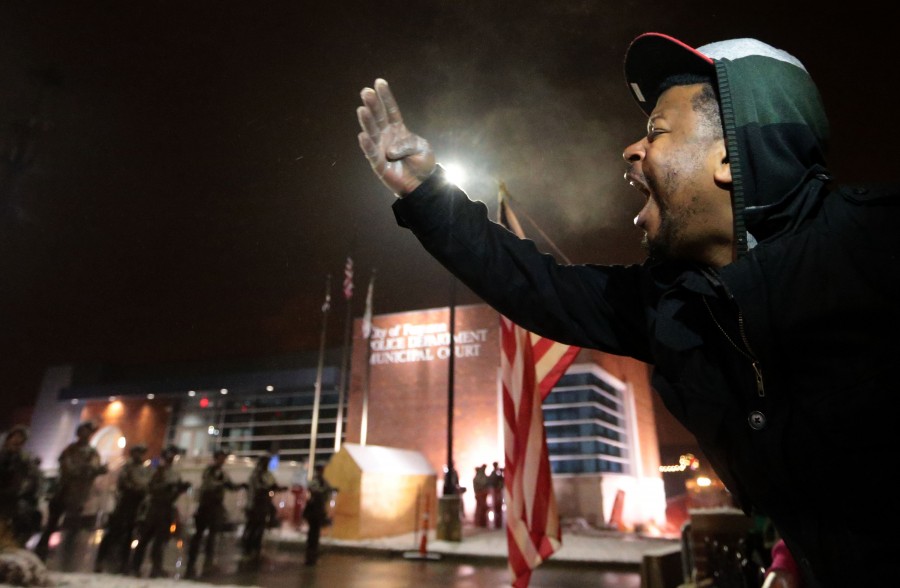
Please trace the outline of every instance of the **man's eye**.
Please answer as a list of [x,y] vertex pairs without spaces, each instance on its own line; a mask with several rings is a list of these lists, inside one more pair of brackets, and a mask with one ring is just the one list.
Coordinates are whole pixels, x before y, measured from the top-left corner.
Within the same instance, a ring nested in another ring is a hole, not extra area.
[[655,139],[657,137],[663,133],[663,131],[659,129],[652,129],[648,131],[647,136],[648,141],[653,142]]

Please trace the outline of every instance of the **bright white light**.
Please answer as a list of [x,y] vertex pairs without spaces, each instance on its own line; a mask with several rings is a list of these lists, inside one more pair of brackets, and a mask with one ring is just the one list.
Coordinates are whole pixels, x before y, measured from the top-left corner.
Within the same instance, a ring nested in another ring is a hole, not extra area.
[[226,395],[228,394],[228,390],[226,388],[222,388],[220,391],[220,392],[222,395]]
[[73,399],[69,402],[73,405],[77,405],[78,403],[78,399]]
[[192,390],[188,392],[188,396],[190,397],[194,397],[196,394],[197,393],[193,390]]
[[703,476],[699,476],[696,480],[697,485],[701,487],[707,487],[711,486],[712,482],[710,478]]
[[117,441],[117,444],[118,448],[123,449],[126,445],[126,439],[124,436],[120,436]]
[[461,165],[451,163],[449,164],[442,164],[445,170],[445,176],[448,181],[462,188],[467,178],[466,170]]
[[270,385],[269,385],[265,387],[268,392],[270,392],[274,391],[274,387]]
[[151,400],[155,398],[155,394],[151,393],[148,393],[146,397],[147,399]]
[[114,402],[116,400],[116,396],[109,396],[108,399],[109,402]]
[[215,427],[211,425],[208,428],[208,434],[210,435],[214,435],[215,431]]

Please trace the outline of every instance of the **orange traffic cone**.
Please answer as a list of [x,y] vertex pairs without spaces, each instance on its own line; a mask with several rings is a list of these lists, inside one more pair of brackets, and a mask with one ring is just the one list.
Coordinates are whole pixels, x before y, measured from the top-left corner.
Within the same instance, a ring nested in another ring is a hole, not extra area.
[[[429,514],[429,505],[428,494],[424,495],[424,507],[422,515],[423,529],[422,527],[418,551],[405,552],[404,557],[408,559],[415,559],[438,560],[441,558],[440,554],[434,553],[429,553],[427,549],[427,542]],[[417,523],[418,521],[418,506],[419,502],[417,499]],[[416,531],[418,532],[418,527]]]

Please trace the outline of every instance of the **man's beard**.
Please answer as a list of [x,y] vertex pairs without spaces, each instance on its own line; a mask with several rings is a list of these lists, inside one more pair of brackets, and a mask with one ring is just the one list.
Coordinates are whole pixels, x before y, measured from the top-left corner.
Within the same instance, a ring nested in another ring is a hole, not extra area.
[[657,239],[656,239],[651,242],[645,232],[640,245],[648,254],[648,258],[653,261],[663,261],[671,259],[671,249],[668,244]]
[[658,261],[668,260],[673,258],[673,251],[672,246],[675,236],[671,220],[665,208],[657,203],[660,216],[660,224],[655,238],[651,240],[645,230],[641,243],[642,247],[648,252],[648,256],[651,260]]
[[671,236],[670,220],[668,217],[668,210],[664,202],[654,196],[661,193],[661,187],[655,176],[641,174],[641,179],[649,189],[651,195],[647,197],[653,200],[656,206],[660,220],[660,224],[655,238],[651,240],[645,230],[641,245],[648,252],[648,256],[651,260],[658,261],[669,259],[671,256],[670,240]]

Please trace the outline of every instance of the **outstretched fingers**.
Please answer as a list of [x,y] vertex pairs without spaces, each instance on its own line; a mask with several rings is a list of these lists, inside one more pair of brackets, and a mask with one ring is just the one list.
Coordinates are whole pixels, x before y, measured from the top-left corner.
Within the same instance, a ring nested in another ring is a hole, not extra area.
[[379,178],[383,177],[387,164],[385,157],[382,151],[365,130],[358,134],[358,140],[360,147],[373,170]]
[[[379,132],[385,130],[389,125],[387,113],[384,105],[376,90],[368,87],[362,90],[360,95],[364,105],[369,111],[371,115],[371,119],[375,129]],[[376,88],[378,85],[376,80]]]
[[383,178],[389,163],[417,153],[417,137],[406,132],[399,109],[386,80],[379,78],[374,82],[374,89],[366,86],[360,94],[364,106],[357,107],[357,116],[362,132],[357,136],[360,146],[371,166],[379,178]]
[[431,174],[435,166],[434,155],[428,142],[405,128],[399,109],[386,81],[378,77],[372,87],[365,87],[360,94],[363,104],[357,108],[357,115],[361,130],[358,136],[359,145],[374,172],[385,185],[399,195],[410,193],[426,178]]
[[360,92],[364,105],[357,108],[357,116],[362,131],[358,136],[359,144],[365,156],[378,177],[382,179],[387,162],[380,146],[382,129],[376,121],[373,109],[380,102],[374,90],[370,88],[365,88]]
[[371,109],[366,106],[359,106],[357,110],[358,121],[363,132],[367,134],[372,140],[374,142],[378,143],[380,140],[380,130],[375,122]]
[[375,81],[375,91],[385,112],[386,119],[388,124],[402,125],[403,121],[399,108],[386,80],[380,78]]

